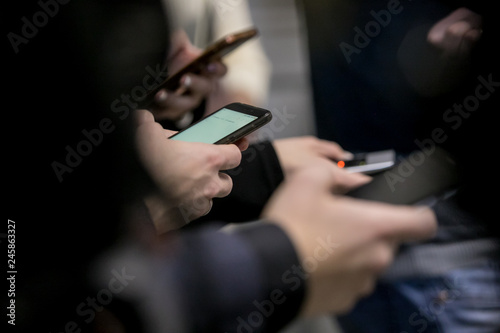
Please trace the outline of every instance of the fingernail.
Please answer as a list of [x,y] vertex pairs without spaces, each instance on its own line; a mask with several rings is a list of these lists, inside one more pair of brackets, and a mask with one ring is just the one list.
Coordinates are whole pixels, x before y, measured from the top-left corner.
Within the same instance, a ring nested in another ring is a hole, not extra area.
[[214,73],[215,72],[217,68],[216,64],[212,63],[211,63],[207,65],[207,71],[211,73]]
[[168,97],[168,93],[163,89],[162,88],[155,96],[156,103],[157,102],[165,102]]
[[353,154],[350,152],[344,152],[343,157],[344,160],[352,160],[354,158],[354,154]]
[[185,88],[189,88],[192,82],[192,80],[190,76],[189,75],[185,75],[182,79],[182,84]]

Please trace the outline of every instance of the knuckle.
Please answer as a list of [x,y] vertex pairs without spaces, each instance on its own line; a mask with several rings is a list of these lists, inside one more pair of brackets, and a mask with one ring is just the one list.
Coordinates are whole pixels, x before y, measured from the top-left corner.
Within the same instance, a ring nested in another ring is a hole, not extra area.
[[157,132],[163,132],[163,128],[159,123],[155,122],[147,122],[142,124],[138,127],[137,131],[139,135],[144,134],[153,134]]
[[228,175],[223,173],[219,173],[219,176],[222,184],[220,190],[218,194],[218,197],[224,197],[228,195],[231,191],[233,186],[233,182],[231,177]]
[[209,152],[206,157],[206,164],[211,168],[217,168],[217,169],[223,164],[224,160],[224,156],[215,152]]
[[360,296],[362,297],[366,296],[370,294],[374,291],[375,287],[375,278],[373,277],[371,277],[367,279],[364,284],[360,290]]
[[372,264],[373,264],[372,268],[375,273],[379,273],[386,269],[391,263],[393,259],[393,252],[391,248],[389,246],[383,245],[384,246],[380,246],[378,250],[377,250]]
[[210,199],[216,197],[218,193],[219,193],[221,188],[220,185],[212,181],[213,182],[209,182],[204,188],[203,195],[203,197]]

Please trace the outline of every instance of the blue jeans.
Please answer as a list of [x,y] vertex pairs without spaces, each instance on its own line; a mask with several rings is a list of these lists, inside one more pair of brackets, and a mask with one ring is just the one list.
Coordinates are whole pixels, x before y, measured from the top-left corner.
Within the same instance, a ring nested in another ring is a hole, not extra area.
[[407,279],[399,281],[380,282],[373,294],[362,300],[358,303],[351,313],[339,317],[338,321],[345,333],[470,333],[500,333],[500,267],[498,261],[491,265],[453,270],[440,277]]

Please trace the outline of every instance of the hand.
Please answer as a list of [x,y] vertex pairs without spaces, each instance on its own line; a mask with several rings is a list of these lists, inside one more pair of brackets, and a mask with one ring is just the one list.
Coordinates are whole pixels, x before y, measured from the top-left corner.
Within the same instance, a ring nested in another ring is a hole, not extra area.
[[[161,120],[166,119],[174,121],[178,121],[190,111],[196,108],[201,102],[205,98],[210,94],[219,78],[225,75],[227,69],[225,65],[218,61],[210,63],[200,74],[189,73],[183,76],[180,80],[180,87],[175,91],[168,91],[161,89],[155,96],[155,105],[152,110],[156,119]],[[167,60],[169,73],[174,73],[180,69],[200,55],[202,51],[191,44],[188,37],[184,31],[177,31],[172,35],[171,50]]]
[[[332,168],[325,164],[316,164],[295,173],[281,185],[270,200],[263,213],[264,218],[278,224],[288,234],[296,249],[304,270],[308,273],[306,298],[301,314],[306,316],[330,313],[341,313],[350,309],[358,299],[372,291],[377,275],[390,264],[398,245],[405,241],[424,239],[433,235],[436,229],[436,220],[431,210],[427,208],[396,206],[333,195],[331,188],[335,186],[336,178]],[[327,248],[320,246],[326,244]]]
[[346,193],[348,190],[356,188],[370,181],[370,177],[360,173],[350,173],[345,170],[339,168],[332,160],[346,160],[354,158],[351,152],[344,151],[337,143],[330,141],[322,140],[312,136],[298,137],[274,140],[273,144],[286,178],[289,177],[294,173],[308,166],[318,163],[329,164],[328,168],[330,168],[336,179],[333,190],[338,194]]
[[469,56],[473,47],[481,37],[482,33],[482,17],[478,14],[466,8],[462,7],[454,11],[446,17],[436,23],[430,30],[428,34],[428,41],[443,52],[446,57],[454,57],[463,58]]
[[285,174],[285,176],[291,175],[295,171],[306,165],[315,163],[318,159],[327,160],[345,160],[352,159],[353,155],[349,152],[343,150],[341,146],[334,142],[320,139],[313,136],[304,136],[302,137],[297,137],[274,140],[273,145]]
[[[156,123],[152,114],[144,110],[139,110],[136,114],[138,126],[136,133],[136,139],[139,156],[149,174],[160,190],[161,194],[147,198],[146,203],[152,211],[153,219],[159,232],[164,232],[181,226],[196,218],[208,213],[212,205],[212,199],[216,197],[223,197],[229,194],[232,188],[232,180],[228,175],[219,171],[236,168],[241,160],[241,152],[237,145],[216,145],[201,143],[194,143],[171,140],[166,139],[176,132],[163,129],[160,124]],[[245,142],[241,141],[240,146],[245,147]]]

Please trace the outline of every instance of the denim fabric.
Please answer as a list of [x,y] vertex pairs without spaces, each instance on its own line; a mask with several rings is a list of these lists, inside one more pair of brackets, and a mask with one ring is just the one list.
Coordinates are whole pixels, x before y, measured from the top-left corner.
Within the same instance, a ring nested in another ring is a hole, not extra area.
[[500,267],[498,262],[492,262],[488,265],[479,267],[467,268],[453,270],[442,276],[429,278],[410,279],[388,282],[380,282],[373,294],[360,301],[350,313],[337,319],[345,333],[466,333],[500,333]]

